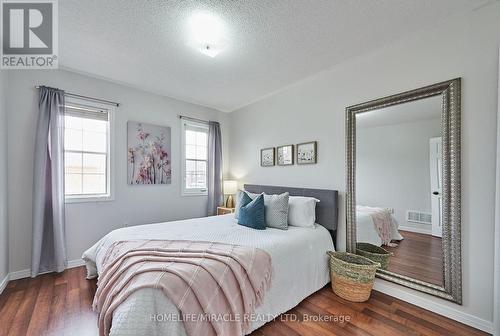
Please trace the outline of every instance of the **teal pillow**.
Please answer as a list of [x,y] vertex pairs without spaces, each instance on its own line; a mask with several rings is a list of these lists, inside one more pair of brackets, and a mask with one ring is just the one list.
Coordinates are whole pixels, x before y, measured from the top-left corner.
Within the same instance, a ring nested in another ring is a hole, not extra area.
[[255,229],[262,230],[266,229],[265,216],[264,198],[263,193],[254,199],[250,198],[246,193],[242,193],[244,194],[241,199],[238,217],[238,224]]
[[[239,211],[242,206],[247,204],[250,202],[248,202],[245,204],[242,203],[242,201],[245,195],[248,196],[246,192],[241,190],[238,190],[236,196],[236,202],[235,215],[235,219],[237,219],[238,221],[239,215]],[[250,200],[251,201],[252,197]]]

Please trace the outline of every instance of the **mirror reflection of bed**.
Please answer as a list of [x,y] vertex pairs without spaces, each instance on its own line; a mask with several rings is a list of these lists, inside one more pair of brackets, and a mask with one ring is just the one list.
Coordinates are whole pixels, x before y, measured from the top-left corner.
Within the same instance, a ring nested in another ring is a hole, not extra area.
[[443,253],[441,235],[441,95],[420,100],[361,113],[356,116],[356,198],[357,242],[366,242],[379,246],[392,253],[387,271],[392,272],[437,285],[443,286]]

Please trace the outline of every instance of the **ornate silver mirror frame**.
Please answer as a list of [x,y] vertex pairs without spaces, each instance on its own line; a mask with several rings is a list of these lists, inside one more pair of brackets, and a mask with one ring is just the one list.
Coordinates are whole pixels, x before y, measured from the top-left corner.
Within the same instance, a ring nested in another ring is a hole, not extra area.
[[442,165],[443,177],[442,188],[443,230],[442,236],[443,250],[443,287],[384,270],[377,271],[377,277],[461,304],[462,304],[461,244],[461,78],[451,80],[402,93],[352,106],[346,108],[346,171],[347,180],[346,203],[347,231],[347,252],[356,253],[356,173],[356,114],[395,105],[435,96],[442,95],[442,115],[441,119],[442,149]]

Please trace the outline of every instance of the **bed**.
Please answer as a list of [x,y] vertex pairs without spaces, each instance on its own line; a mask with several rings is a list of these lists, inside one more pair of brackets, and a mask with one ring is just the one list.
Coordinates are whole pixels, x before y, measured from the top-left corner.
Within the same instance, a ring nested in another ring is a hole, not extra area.
[[357,241],[360,242],[370,243],[378,246],[387,245],[383,240],[381,235],[378,231],[373,216],[374,213],[383,213],[383,215],[387,217],[390,223],[389,236],[390,237],[389,242],[394,240],[399,241],[404,239],[398,231],[398,225],[397,221],[392,214],[389,213],[386,209],[382,208],[362,206],[358,205],[356,208],[356,220],[357,224],[356,228],[357,236]]
[[[266,295],[262,304],[255,311],[255,315],[248,333],[258,328],[275,317],[293,308],[305,298],[325,286],[329,281],[328,259],[325,251],[334,250],[333,239],[337,226],[337,216],[338,210],[337,191],[253,185],[245,185],[245,190],[255,193],[275,194],[287,191],[294,196],[308,196],[315,197],[321,201],[316,210],[316,228],[290,227],[286,230],[268,228],[264,230],[254,230],[237,224],[232,214],[123,228],[110,232],[82,255],[87,267],[88,278],[94,278],[100,275],[103,255],[107,248],[117,241],[141,239],[194,240],[227,243],[256,247],[266,251],[272,257],[273,275],[272,284]],[[178,308],[162,293],[155,289],[145,288],[133,294],[116,309],[113,315],[110,335],[186,335],[182,321],[166,321],[155,317],[167,314],[178,314]]]

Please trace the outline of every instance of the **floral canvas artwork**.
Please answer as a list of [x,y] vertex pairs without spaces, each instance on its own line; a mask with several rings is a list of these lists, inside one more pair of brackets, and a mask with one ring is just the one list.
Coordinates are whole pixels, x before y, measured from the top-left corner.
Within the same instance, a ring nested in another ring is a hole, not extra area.
[[127,135],[128,139],[128,184],[171,184],[171,128],[143,123],[129,121],[127,125],[128,127]]

